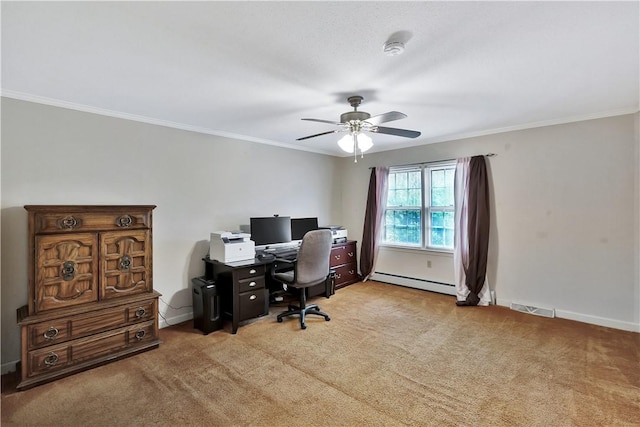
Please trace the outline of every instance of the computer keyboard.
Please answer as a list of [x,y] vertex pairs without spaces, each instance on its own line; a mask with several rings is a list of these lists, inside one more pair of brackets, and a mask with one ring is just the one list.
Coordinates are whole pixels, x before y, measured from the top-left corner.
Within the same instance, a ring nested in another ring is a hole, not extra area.
[[276,249],[272,252],[271,253],[277,257],[279,258],[292,259],[297,257],[298,252],[297,248],[284,248],[280,249]]

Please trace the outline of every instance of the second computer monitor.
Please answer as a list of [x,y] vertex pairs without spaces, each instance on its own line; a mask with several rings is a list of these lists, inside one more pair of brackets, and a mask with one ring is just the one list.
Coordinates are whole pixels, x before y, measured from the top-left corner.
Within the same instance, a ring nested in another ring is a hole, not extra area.
[[311,217],[309,218],[291,218],[291,236],[292,240],[302,240],[303,236],[309,231],[318,229],[318,217]]

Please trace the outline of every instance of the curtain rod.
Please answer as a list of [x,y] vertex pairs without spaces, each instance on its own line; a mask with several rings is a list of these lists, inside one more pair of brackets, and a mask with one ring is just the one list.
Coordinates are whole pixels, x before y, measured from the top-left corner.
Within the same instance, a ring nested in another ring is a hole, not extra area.
[[[390,168],[396,167],[411,166],[421,165],[430,163],[434,163],[450,161],[457,160],[456,158],[452,158],[454,159],[449,159],[433,160],[407,164],[388,166]],[[493,157],[498,155],[494,153],[488,153],[483,156],[486,157]],[[372,169],[376,167],[374,167],[369,167],[369,169]]]

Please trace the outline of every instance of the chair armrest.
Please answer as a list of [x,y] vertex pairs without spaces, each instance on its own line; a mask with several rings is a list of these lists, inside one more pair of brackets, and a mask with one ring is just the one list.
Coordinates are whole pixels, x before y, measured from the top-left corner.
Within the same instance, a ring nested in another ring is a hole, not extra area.
[[[270,274],[271,278],[275,278],[276,270],[276,264],[280,263],[280,265],[284,264],[288,264],[292,266],[295,266],[297,259],[291,260],[283,258],[275,258],[272,262],[270,266]],[[295,268],[294,271],[294,282],[295,280],[295,276],[296,276],[295,272]]]

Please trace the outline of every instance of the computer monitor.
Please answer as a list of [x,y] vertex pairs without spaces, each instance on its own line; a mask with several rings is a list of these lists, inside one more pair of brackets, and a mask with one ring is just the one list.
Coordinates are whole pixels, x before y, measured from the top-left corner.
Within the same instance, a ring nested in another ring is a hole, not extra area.
[[309,231],[318,229],[318,217],[311,217],[309,218],[291,218],[291,228],[292,240],[302,240],[303,236]]
[[291,218],[287,216],[274,216],[270,217],[254,217],[250,218],[250,230],[251,238],[255,243],[256,247],[263,246],[286,243],[291,241]]

